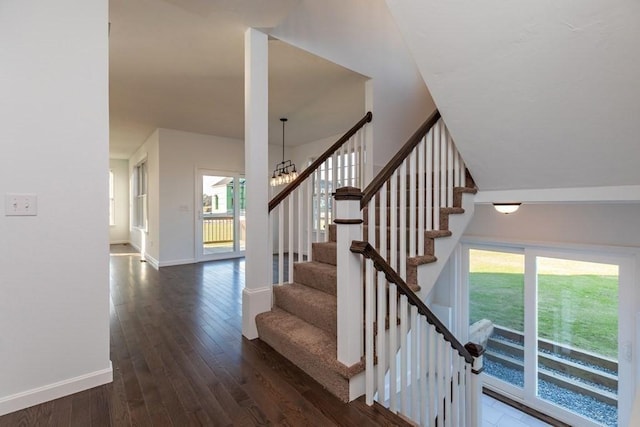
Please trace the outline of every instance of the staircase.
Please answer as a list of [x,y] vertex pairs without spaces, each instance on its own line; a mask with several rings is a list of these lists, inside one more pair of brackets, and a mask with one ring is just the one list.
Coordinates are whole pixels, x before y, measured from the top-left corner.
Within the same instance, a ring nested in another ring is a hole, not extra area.
[[[423,303],[469,220],[465,207],[473,208],[472,197],[476,190],[466,177],[463,163],[436,111],[362,193],[356,187],[362,188],[363,141],[349,142],[345,135],[346,148],[334,145],[294,182],[282,191],[269,206],[277,230],[273,234],[277,244],[278,284],[273,286],[273,308],[255,317],[259,338],[290,360],[341,400],[347,402],[366,393],[368,405],[375,400],[384,405],[391,403],[390,409],[427,426],[447,415],[457,425],[472,413],[465,408],[465,397],[473,400],[472,408],[478,407],[479,394],[471,391],[471,365],[481,353],[471,355]],[[395,405],[396,354],[401,355],[402,386],[398,392],[403,404]],[[431,409],[427,411],[426,384],[437,377],[439,385],[431,391]],[[406,396],[412,394],[414,414],[409,414]],[[407,337],[414,342],[411,357],[407,352]],[[361,240],[359,249],[354,249],[355,240]],[[417,386],[424,383],[425,390],[419,392]],[[320,223],[328,224],[320,234]],[[386,399],[389,383],[392,396]],[[364,264],[356,253],[368,259]],[[332,178],[324,174],[333,169]],[[392,379],[384,380],[389,371]]]
[[267,343],[281,354],[290,360],[344,402],[349,401],[349,379],[364,370],[364,364],[360,363],[353,366],[346,366],[337,361],[337,307],[336,290],[337,280],[335,240],[323,243],[313,243],[313,261],[296,263],[293,268],[293,280],[289,283],[279,286],[274,286],[274,306],[270,312],[260,314],[255,318],[260,339]]
[[[337,304],[336,293],[337,285],[336,226],[332,224],[329,228],[329,241],[312,243],[312,261],[295,263],[293,267],[293,280],[281,286],[274,286],[274,304],[272,310],[258,315],[256,321],[260,339],[291,361],[343,401],[349,401],[349,380],[364,370],[364,362],[351,366],[346,366],[337,361]],[[420,290],[417,280],[417,269],[421,265],[438,261],[435,255],[436,240],[450,237],[452,233],[446,228],[425,232],[425,255],[407,258],[409,285],[414,291]],[[440,209],[440,223],[442,227],[448,227],[450,215],[459,215],[464,213],[464,209],[459,206]],[[459,194],[467,193],[475,194],[476,189],[463,187],[454,189]],[[463,197],[456,197],[457,203],[461,205]]]

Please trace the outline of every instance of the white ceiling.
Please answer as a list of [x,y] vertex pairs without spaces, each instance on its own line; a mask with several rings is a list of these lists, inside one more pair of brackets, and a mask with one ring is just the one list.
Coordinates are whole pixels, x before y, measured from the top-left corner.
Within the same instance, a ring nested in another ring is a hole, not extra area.
[[386,0],[441,112],[477,183],[482,190],[537,189],[636,185],[640,184],[640,47],[640,3],[636,1],[574,0],[563,1],[507,2],[501,0],[446,2],[431,0]]
[[[110,154],[112,158],[128,158],[157,127],[242,139],[244,131],[244,32],[247,27],[270,28],[277,26],[297,4],[299,0],[110,0]],[[269,40],[269,105],[270,143],[280,143],[282,139],[280,117],[288,117],[286,145],[298,145],[345,131],[364,115],[364,87],[365,77],[276,40]]]

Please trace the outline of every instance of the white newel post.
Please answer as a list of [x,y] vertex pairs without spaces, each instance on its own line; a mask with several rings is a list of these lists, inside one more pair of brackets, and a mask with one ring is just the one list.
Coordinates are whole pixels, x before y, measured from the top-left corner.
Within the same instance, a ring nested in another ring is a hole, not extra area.
[[336,190],[334,198],[336,205],[336,217],[335,222],[337,230],[337,360],[345,365],[351,366],[361,361],[363,354],[363,285],[361,256],[350,251],[351,242],[355,240],[362,240],[362,216],[360,208],[360,202],[362,195],[360,189],[352,187],[344,187]]
[[478,427],[482,425],[482,377],[481,375],[484,369],[483,364],[483,355],[485,350],[481,345],[473,343],[468,343],[464,346],[474,358],[474,361],[471,370],[471,384],[467,386],[471,387],[471,400],[469,403],[469,414],[470,418],[467,418],[472,422],[468,423],[470,427]]
[[245,167],[247,208],[246,213],[246,266],[245,287],[243,291],[242,312],[243,316],[242,333],[247,339],[253,339],[258,337],[255,321],[256,314],[271,310],[272,289],[271,250],[269,246],[268,183],[269,174],[268,167],[268,35],[249,27],[245,33]]

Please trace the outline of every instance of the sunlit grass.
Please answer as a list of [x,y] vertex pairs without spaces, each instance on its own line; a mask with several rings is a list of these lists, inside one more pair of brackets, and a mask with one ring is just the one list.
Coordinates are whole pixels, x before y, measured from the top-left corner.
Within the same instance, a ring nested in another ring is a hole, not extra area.
[[[618,285],[617,266],[544,258],[538,258],[538,329],[540,337],[611,357],[617,357],[618,316]],[[471,257],[470,270],[470,316],[471,322],[487,317],[496,324],[520,331],[524,330],[524,255],[474,250]]]

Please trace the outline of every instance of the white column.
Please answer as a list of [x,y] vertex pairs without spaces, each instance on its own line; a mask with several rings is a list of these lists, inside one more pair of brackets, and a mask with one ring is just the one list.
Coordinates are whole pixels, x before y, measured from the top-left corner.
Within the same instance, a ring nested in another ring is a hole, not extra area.
[[245,33],[245,160],[246,194],[246,252],[245,287],[243,291],[243,335],[250,340],[258,337],[255,321],[256,314],[271,310],[272,287],[271,280],[272,270],[269,243],[268,185],[268,35],[249,27]]
[[359,362],[363,354],[363,287],[361,259],[360,255],[351,252],[350,248],[352,240],[362,240],[362,234],[361,225],[363,221],[360,209],[360,201],[363,193],[359,189],[351,187],[344,187],[336,190],[334,198],[336,206],[337,246],[337,360],[345,365],[350,366]]

